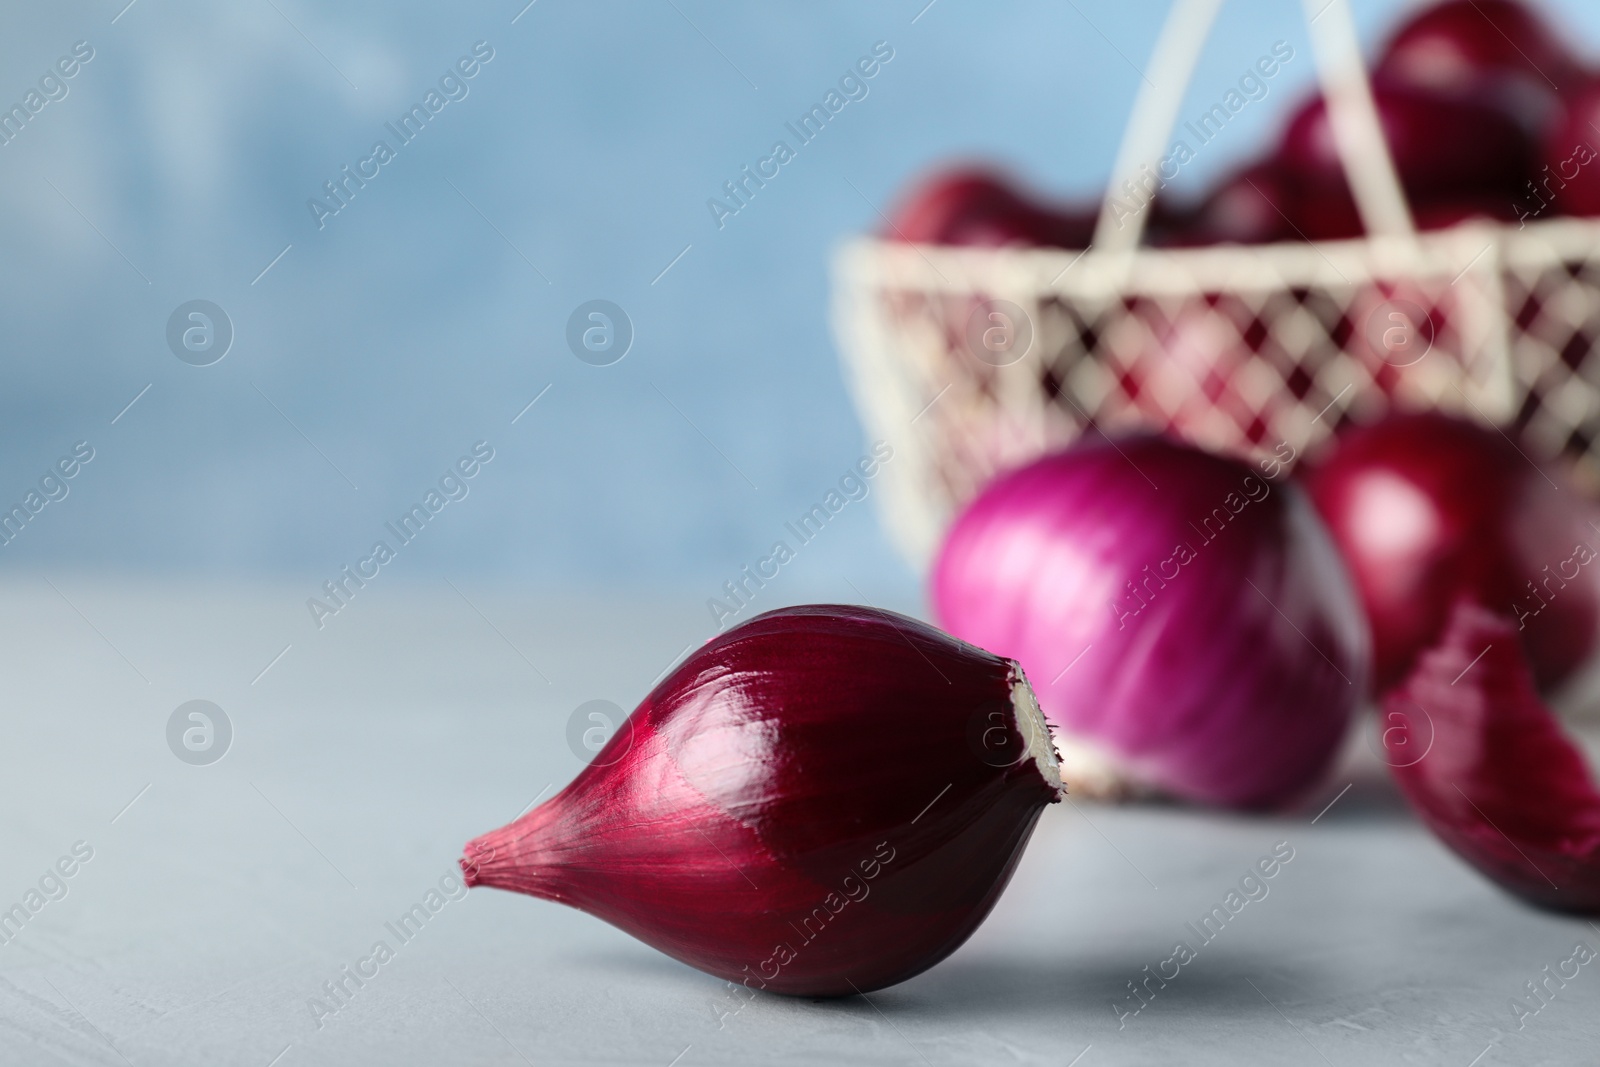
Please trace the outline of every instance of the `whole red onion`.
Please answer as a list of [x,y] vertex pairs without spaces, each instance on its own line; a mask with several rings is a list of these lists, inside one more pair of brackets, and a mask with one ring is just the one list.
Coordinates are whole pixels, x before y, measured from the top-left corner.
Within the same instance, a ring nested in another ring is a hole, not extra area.
[[1487,79],[1510,74],[1553,89],[1563,89],[1582,73],[1581,65],[1556,32],[1532,5],[1516,0],[1448,0],[1425,7],[1396,31],[1376,63],[1375,76],[1438,89],[1458,90],[1480,86]]
[[886,238],[928,244],[992,247],[1008,245],[1047,246],[1077,249],[1089,246],[1098,213],[1092,209],[1060,209],[1041,203],[997,171],[972,166],[939,172],[915,185],[891,214],[891,224],[883,231]]
[[517,821],[468,843],[462,863],[469,884],[510,889],[578,907],[698,969],[763,990],[815,996],[850,995],[906,980],[952,953],[984,919],[1009,879],[1044,806],[1059,799],[1062,786],[1044,720],[1018,666],[910,619],[867,607],[811,606],[768,612],[709,641],[656,687],[582,773],[561,793]]
[[[1536,150],[1529,131],[1499,98],[1482,93],[1447,93],[1410,86],[1379,83],[1372,88],[1379,121],[1407,198],[1416,205],[1478,192],[1499,193],[1509,200],[1524,180]],[[1304,184],[1298,199],[1314,224],[1321,198],[1350,196],[1324,97],[1309,101],[1290,121],[1277,156],[1282,166]]]
[[[1090,787],[1096,770],[1107,789],[1132,785],[1216,805],[1263,809],[1299,799],[1329,767],[1366,682],[1367,640],[1359,603],[1322,525],[1298,488],[1273,482],[1260,470],[1152,435],[1115,440],[1095,437],[997,479],[956,520],[933,567],[932,592],[936,616],[952,633],[1019,660],[1036,683],[1041,707],[1054,727],[1067,780]],[[1282,462],[1270,459],[1264,468],[1277,474]]]
[[1288,172],[1274,161],[1268,160],[1247,166],[1225,178],[1207,195],[1189,221],[1184,242],[1192,244],[1234,243],[1251,244],[1300,239],[1294,227],[1300,211],[1296,197],[1298,184]]
[[1592,563],[1600,534],[1591,524],[1597,517],[1594,507],[1549,472],[1541,471],[1498,431],[1438,412],[1401,414],[1341,433],[1330,450],[1305,473],[1306,485],[1352,572],[1373,631],[1375,691],[1380,693],[1407,675],[1417,655],[1440,638],[1453,602],[1463,594],[1516,620],[1538,684],[1550,688],[1568,676],[1593,654],[1600,631],[1600,567]]
[[1455,852],[1508,891],[1535,904],[1562,911],[1600,915],[1600,797],[1582,754],[1564,734],[1553,714],[1540,703],[1514,622],[1465,600],[1456,605],[1439,644],[1421,656],[1412,675],[1384,699],[1384,739],[1389,762],[1407,800],[1429,826]]

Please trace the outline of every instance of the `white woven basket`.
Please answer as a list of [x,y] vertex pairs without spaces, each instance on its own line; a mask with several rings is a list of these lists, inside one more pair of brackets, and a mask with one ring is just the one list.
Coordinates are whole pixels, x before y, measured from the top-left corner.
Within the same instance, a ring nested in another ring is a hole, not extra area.
[[[915,564],[926,563],[952,515],[996,473],[1066,444],[1086,429],[1160,428],[1215,450],[1255,457],[1301,455],[1348,420],[1369,421],[1393,405],[1447,409],[1503,428],[1531,459],[1572,461],[1583,479],[1600,486],[1600,361],[1589,358],[1600,329],[1600,220],[1556,218],[1524,225],[1475,224],[1416,234],[1382,139],[1344,3],[1316,0],[1318,62],[1345,168],[1370,237],[1352,241],[1158,250],[1135,247],[1139,236],[1103,217],[1091,251],[949,248],[860,239],[842,249],[834,264],[834,322],[853,391],[870,435],[895,442],[896,458],[881,474],[880,501],[896,543]],[[1110,188],[1159,152],[1218,0],[1177,0],[1150,67],[1174,75],[1138,101]]]

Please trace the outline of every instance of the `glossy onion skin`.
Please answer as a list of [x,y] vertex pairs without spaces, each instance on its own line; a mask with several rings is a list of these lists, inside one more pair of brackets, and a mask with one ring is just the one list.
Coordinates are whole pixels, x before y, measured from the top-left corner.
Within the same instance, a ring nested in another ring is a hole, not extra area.
[[1589,659],[1600,635],[1600,562],[1584,562],[1600,534],[1588,524],[1597,514],[1571,487],[1559,489],[1498,432],[1439,412],[1401,414],[1342,433],[1331,450],[1305,474],[1306,484],[1354,578],[1371,625],[1375,657],[1375,691],[1380,694],[1406,676],[1419,653],[1439,640],[1453,602],[1462,595],[1524,622],[1523,639],[1539,686],[1553,687]]
[[[1401,183],[1409,201],[1419,206],[1475,194],[1493,195],[1508,201],[1516,199],[1538,149],[1535,141],[1510,107],[1488,92],[1473,94],[1446,94],[1410,86],[1379,84],[1373,87],[1374,104]],[[1324,97],[1309,100],[1290,121],[1279,149],[1279,162],[1297,184],[1301,225],[1312,240],[1359,236],[1359,219],[1344,174]],[[1358,227],[1346,233],[1339,230],[1348,221]]]
[[697,969],[756,989],[810,996],[849,995],[904,981],[952,953],[981,922],[1005,887],[1044,806],[1059,799],[1059,786],[1046,781],[1011,713],[1017,666],[908,618],[863,607],[811,606],[768,612],[708,642],[658,685],[584,771],[560,794],[512,824],[469,843],[462,864],[470,883],[510,889],[578,907]]
[[[1364,619],[1337,554],[1310,505],[1295,487],[1269,481],[1251,467],[1154,436],[1115,439],[1095,437],[997,479],[961,515],[948,533],[931,577],[935,615],[953,634],[1018,660],[1034,681],[1039,702],[1060,738],[1083,739],[1103,751],[1131,781],[1184,799],[1227,807],[1266,809],[1294,802],[1327,772],[1365,684],[1368,652]],[[1137,606],[1129,581],[1151,591],[1147,605],[1130,619],[1118,609]],[[1193,559],[1175,565],[1177,546],[1189,546]],[[1218,507],[1229,517],[1203,526]]]
[[1384,699],[1384,738],[1392,771],[1411,805],[1440,839],[1475,868],[1514,895],[1541,907],[1572,913],[1600,914],[1600,799],[1581,753],[1563,734],[1554,715],[1541,704],[1513,622],[1464,600],[1457,605],[1439,645],[1421,656],[1412,675]]
[[1518,75],[1537,85],[1564,89],[1582,74],[1581,64],[1535,7],[1519,0],[1448,0],[1426,6],[1397,30],[1375,66],[1375,77],[1442,89],[1470,89],[1497,75]]

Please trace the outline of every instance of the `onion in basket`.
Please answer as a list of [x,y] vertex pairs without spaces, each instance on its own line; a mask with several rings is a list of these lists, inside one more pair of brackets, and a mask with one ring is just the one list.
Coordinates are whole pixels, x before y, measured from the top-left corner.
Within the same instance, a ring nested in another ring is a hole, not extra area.
[[[1378,84],[1373,91],[1380,123],[1404,191],[1415,207],[1482,194],[1497,194],[1509,204],[1517,198],[1536,151],[1528,129],[1491,94],[1448,94],[1414,87]],[[1324,98],[1311,100],[1292,118],[1277,156],[1284,167],[1303,182],[1296,225],[1306,238],[1317,240],[1360,236],[1361,229],[1348,188]]]
[[995,170],[966,166],[937,173],[915,185],[894,211],[885,238],[930,244],[991,247],[1017,245],[1086,248],[1092,236],[1097,214],[1092,210],[1059,209],[1042,203]]
[[1379,58],[1375,73],[1378,78],[1446,90],[1471,89],[1508,75],[1521,77],[1531,85],[1564,88],[1581,75],[1581,64],[1535,7],[1517,0],[1447,0],[1424,8],[1397,30]]
[[1256,244],[1297,239],[1292,222],[1298,210],[1295,194],[1295,184],[1289,174],[1272,159],[1248,165],[1225,178],[1199,204],[1176,243],[1184,245],[1202,245],[1222,243]]

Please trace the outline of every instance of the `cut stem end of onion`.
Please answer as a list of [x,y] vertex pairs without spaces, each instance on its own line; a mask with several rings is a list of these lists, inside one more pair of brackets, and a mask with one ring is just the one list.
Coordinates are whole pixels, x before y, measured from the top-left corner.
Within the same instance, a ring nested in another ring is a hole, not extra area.
[[1065,777],[1051,728],[1044,716],[1035,695],[1020,666],[1012,662],[1013,673],[1011,695],[1016,728],[1021,736],[1027,740],[1027,754],[1033,761],[1045,783],[1054,791],[1057,799],[1067,791],[1064,782]]

